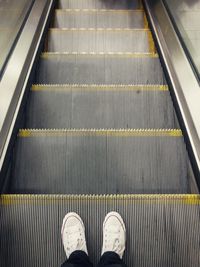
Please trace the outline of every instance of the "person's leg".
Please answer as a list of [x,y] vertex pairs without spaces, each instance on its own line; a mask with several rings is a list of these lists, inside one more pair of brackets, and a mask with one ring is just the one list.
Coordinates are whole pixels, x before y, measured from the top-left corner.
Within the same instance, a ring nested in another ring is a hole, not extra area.
[[67,259],[62,265],[61,267],[91,267],[93,266],[89,259],[88,254],[86,243],[85,234],[85,228],[82,220],[78,214],[74,213],[68,213],[65,217],[63,221],[61,233],[62,240]]
[[125,225],[121,216],[116,212],[109,212],[105,218],[103,225],[103,244],[102,249],[101,258],[98,264],[98,267],[126,267],[126,266],[122,259],[125,249],[126,236],[126,232]]

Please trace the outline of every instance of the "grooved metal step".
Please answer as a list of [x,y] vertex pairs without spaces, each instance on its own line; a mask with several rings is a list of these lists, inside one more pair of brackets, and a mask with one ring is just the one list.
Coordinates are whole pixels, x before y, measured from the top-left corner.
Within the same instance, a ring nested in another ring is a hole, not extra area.
[[147,23],[144,11],[142,10],[117,10],[85,9],[56,9],[55,14],[54,22],[53,26],[57,28],[114,28],[147,28]]
[[114,0],[59,0],[58,4],[58,8],[65,9],[91,9],[95,8],[100,9],[137,9],[142,8],[141,0],[122,0],[118,1]]
[[161,66],[142,6],[141,0],[58,0],[57,7],[64,10],[57,10],[52,25],[60,29],[50,29],[45,49],[53,53],[42,53],[36,73],[35,84],[32,88],[26,109],[26,127],[35,129],[20,130],[15,146],[10,166],[10,180],[6,189],[8,194],[23,193],[28,195],[0,195],[0,267],[49,267],[60,266],[65,259],[65,254],[62,245],[60,235],[62,220],[66,213],[71,211],[79,213],[85,223],[89,254],[96,265],[100,256],[102,243],[102,223],[107,212],[115,210],[121,214],[126,224],[127,234],[125,261],[129,267],[137,266],[144,267],[187,267],[200,266],[200,195],[155,195],[159,194],[176,194],[191,193],[194,183],[185,143],[177,120]]
[[36,85],[32,87],[29,99],[28,108],[26,112],[26,128],[119,128],[179,128],[178,123],[167,86],[145,86],[123,85],[119,86],[109,85],[90,85],[56,85]]
[[105,215],[110,211],[118,211],[122,216],[125,222],[127,235],[126,249],[124,259],[128,266],[153,267],[187,267],[200,266],[200,259],[199,255],[200,247],[200,222],[199,217],[200,203],[200,199],[199,195],[144,195],[106,196],[40,195],[2,195],[0,199],[1,218],[0,223],[0,235],[1,267],[15,266],[26,267],[48,267],[60,266],[65,259],[65,254],[62,246],[60,234],[63,217],[66,213],[71,211],[78,212],[82,218],[85,224],[88,249],[91,260],[96,264],[100,257],[102,242],[102,226]]
[[35,83],[39,84],[43,83],[50,84],[145,84],[166,84],[165,78],[161,66],[160,61],[157,55],[153,53],[131,53],[123,54],[125,53],[103,54],[84,54],[76,53],[72,54],[68,53],[43,53],[37,70]]
[[95,194],[130,193],[186,193],[190,191],[188,184],[189,179],[188,174],[189,162],[184,142],[181,131],[176,130],[78,130],[24,130],[20,131],[17,143],[15,149],[14,163],[12,167],[12,175],[10,193],[45,193],[84,194],[88,193]]
[[155,53],[156,51],[153,40],[151,32],[149,29],[111,29],[105,29],[101,28],[97,29],[92,28],[88,29],[64,29],[54,28],[49,30],[47,51],[54,52],[105,52],[136,52],[140,53],[145,52],[150,52]]

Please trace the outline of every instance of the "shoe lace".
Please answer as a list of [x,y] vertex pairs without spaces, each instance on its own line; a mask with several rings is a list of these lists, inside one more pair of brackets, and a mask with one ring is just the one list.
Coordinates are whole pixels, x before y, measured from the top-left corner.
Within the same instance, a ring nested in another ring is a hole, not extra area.
[[109,228],[106,228],[105,231],[105,248],[116,252],[116,251],[120,251],[122,248],[121,249],[120,236],[120,227],[114,226],[109,226]]

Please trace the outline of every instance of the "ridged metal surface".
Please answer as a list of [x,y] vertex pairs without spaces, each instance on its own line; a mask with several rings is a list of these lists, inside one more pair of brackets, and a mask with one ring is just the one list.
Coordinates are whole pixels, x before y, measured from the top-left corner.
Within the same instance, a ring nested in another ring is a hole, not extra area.
[[155,48],[153,43],[153,39],[150,30],[146,29],[140,29],[136,30],[128,29],[102,29],[104,28],[96,29],[92,28],[88,29],[58,29],[50,29],[48,36],[48,51],[53,52],[110,52],[155,52]]
[[26,128],[114,128],[168,128],[179,128],[169,92],[166,87],[162,86],[94,86],[74,86],[67,85],[59,86],[45,86],[36,85],[32,89],[27,107],[26,116]]
[[188,181],[188,159],[181,131],[174,130],[110,130],[26,130],[20,132],[15,149],[15,156],[12,174],[11,186],[9,190],[10,193],[62,193],[66,194],[71,193],[80,194],[141,193],[185,193],[189,192]]
[[160,196],[152,195],[108,196],[57,196],[53,195],[39,196],[6,196],[2,195],[0,201],[1,212],[0,223],[0,245],[1,267],[9,267],[13,266],[28,267],[51,267],[60,266],[65,259],[65,255],[62,245],[60,234],[63,217],[66,213],[71,211],[78,212],[84,221],[86,229],[86,235],[89,253],[91,260],[95,263],[99,260],[101,251],[102,241],[102,226],[105,215],[110,211],[114,210],[119,212],[124,219],[127,231],[127,239],[125,257],[125,261],[128,266],[153,267],[195,267],[200,266],[200,259],[199,255],[200,247],[200,204],[200,200],[199,195],[164,195]]
[[[65,214],[70,211],[78,212],[85,222],[89,253],[93,262],[97,263],[100,256],[102,241],[102,223],[107,212],[114,210],[121,213],[127,228],[127,245],[125,260],[128,266],[153,267],[195,267],[200,265],[199,249],[200,245],[200,197],[195,195],[119,195],[115,196],[63,195],[0,195],[0,253],[1,267],[11,267],[15,266],[26,267],[51,267],[60,266],[65,258],[60,236],[62,220]],[[99,33],[92,37],[82,33],[75,36],[74,30],[71,37],[54,36],[46,47],[47,50],[70,51],[77,52],[73,54],[46,53],[42,55],[37,71],[35,83],[44,83],[33,90],[28,104],[27,127],[67,127],[71,128],[92,127],[128,127],[178,127],[175,117],[173,107],[169,100],[169,93],[165,90],[129,89],[137,84],[161,86],[166,83],[158,57],[154,52],[151,36],[144,37],[141,30],[140,35],[132,37],[130,31],[121,34],[122,43],[111,34],[95,39]],[[115,130],[78,129],[64,130],[57,130],[21,130],[14,149],[9,193],[105,194],[136,193],[190,193],[190,165],[181,130]],[[72,11],[59,11],[54,22],[57,27],[113,27],[118,28],[147,27],[146,19],[141,12],[124,13],[118,9],[142,8],[141,1],[116,0],[60,0],[58,4],[59,8],[96,9],[111,9],[119,10],[115,14],[110,11]],[[95,52],[121,52],[117,54],[95,54]],[[137,54],[132,51],[140,52],[151,51],[147,54],[143,53]],[[113,85],[110,91],[105,86],[109,84]],[[77,84],[85,84],[82,88]],[[120,12],[120,19],[116,18]],[[92,52],[89,56],[86,52]],[[99,84],[101,89],[97,90]]]
[[71,9],[75,9],[77,8],[84,9],[86,8],[91,9],[95,8],[100,9],[137,9],[142,7],[141,1],[139,0],[122,0],[118,1],[112,0],[59,0],[58,4],[58,8],[66,9],[70,8]]
[[70,9],[66,10],[60,9],[55,11],[54,27],[59,28],[82,28],[80,27],[87,28],[142,28],[146,27],[144,11],[140,10],[127,11],[127,10],[100,10],[95,9],[91,10],[76,10]]
[[67,83],[72,84],[140,84],[166,84],[159,58],[151,54],[133,54],[125,55],[121,54],[105,55],[80,54],[46,53],[42,55],[37,71],[36,78],[36,83],[57,84],[63,84]]

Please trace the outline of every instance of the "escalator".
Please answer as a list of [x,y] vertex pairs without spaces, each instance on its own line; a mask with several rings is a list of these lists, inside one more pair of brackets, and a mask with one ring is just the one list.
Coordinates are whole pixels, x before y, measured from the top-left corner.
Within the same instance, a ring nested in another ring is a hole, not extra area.
[[64,214],[70,211],[78,212],[85,222],[89,253],[93,262],[97,262],[101,252],[102,235],[100,230],[105,214],[113,209],[121,213],[127,228],[127,250],[124,261],[130,266],[200,266],[199,248],[200,242],[199,196],[194,194],[193,185],[194,178],[184,139],[172,100],[166,78],[153,39],[141,1],[85,0],[59,0],[53,15],[44,46],[44,50],[40,56],[24,113],[24,127],[19,132],[13,151],[8,184],[5,194],[0,198],[0,250],[1,266],[60,266],[65,257],[60,239],[60,228]]

